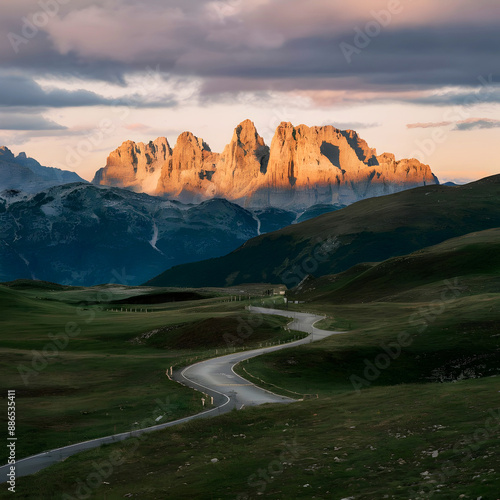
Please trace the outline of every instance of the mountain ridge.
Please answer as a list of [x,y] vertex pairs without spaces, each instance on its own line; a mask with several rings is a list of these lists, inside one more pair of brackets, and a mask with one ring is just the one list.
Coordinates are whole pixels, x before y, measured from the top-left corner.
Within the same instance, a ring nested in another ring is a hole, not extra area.
[[74,182],[87,182],[74,172],[51,167],[42,166],[39,162],[22,152],[16,157],[9,148],[3,145],[0,149],[0,191],[7,190],[17,190],[32,194],[54,186]]
[[138,284],[164,269],[181,262],[198,261],[208,255],[215,256],[225,254],[257,234],[257,222],[252,214],[243,208],[226,200],[213,199],[194,206],[117,188],[81,183],[73,183],[53,187],[33,195],[14,191],[0,192],[0,282],[22,278],[35,279],[73,285],[86,286],[109,282],[118,282],[124,284]]
[[[500,175],[495,175],[463,186],[449,187],[436,185],[417,188],[382,197],[363,200],[347,207],[249,240],[240,247],[226,256],[187,265],[177,266],[148,281],[146,285],[159,286],[221,286],[236,285],[249,282],[283,283],[290,287],[296,286],[308,274],[320,276],[342,272],[357,264],[365,262],[379,262],[395,256],[407,254],[428,246],[475,231],[480,231],[500,226],[500,207],[497,200],[500,195]],[[324,244],[329,245],[326,251],[326,258],[315,258],[318,251],[324,253]]]
[[439,183],[431,168],[415,159],[396,160],[393,154],[387,153],[379,155],[353,130],[341,130],[329,125],[317,127],[295,126],[289,122],[282,122],[277,128],[270,146],[266,145],[252,121],[247,119],[236,127],[231,140],[220,154],[213,152],[205,141],[189,132],[181,133],[172,149],[167,138],[161,137],[147,144],[127,141],[109,155],[106,166],[98,170],[92,182],[98,185],[110,185],[177,199],[184,202],[197,202],[215,197],[225,198],[244,207],[259,208],[270,206],[280,208],[305,209],[313,205],[324,204],[346,205],[365,198],[384,195],[419,186]]

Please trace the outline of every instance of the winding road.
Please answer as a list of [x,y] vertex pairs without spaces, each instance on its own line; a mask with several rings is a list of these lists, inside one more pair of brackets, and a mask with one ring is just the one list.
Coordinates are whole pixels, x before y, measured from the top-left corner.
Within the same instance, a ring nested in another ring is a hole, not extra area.
[[[103,437],[55,449],[16,461],[16,477],[21,477],[35,473],[82,451],[123,440],[190,421],[197,418],[209,418],[230,411],[234,408],[240,409],[246,406],[252,406],[270,403],[289,403],[295,400],[271,392],[256,386],[235,373],[233,369],[236,364],[259,355],[319,340],[331,335],[344,332],[325,331],[314,327],[314,323],[324,318],[318,315],[249,306],[249,311],[258,314],[270,314],[293,318],[288,326],[290,329],[309,333],[307,337],[294,342],[226,355],[200,362],[173,373],[172,378],[180,383],[200,391],[214,398],[214,408],[188,417],[150,427]],[[0,483],[6,483],[9,466],[5,465],[0,468]]]

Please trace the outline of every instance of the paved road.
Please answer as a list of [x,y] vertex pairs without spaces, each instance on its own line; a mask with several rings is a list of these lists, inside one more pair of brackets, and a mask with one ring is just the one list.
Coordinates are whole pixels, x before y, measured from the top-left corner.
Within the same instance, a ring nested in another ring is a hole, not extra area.
[[[229,411],[235,407],[239,409],[243,406],[253,406],[268,403],[288,403],[294,400],[284,396],[280,396],[256,386],[247,380],[237,375],[233,369],[235,364],[261,354],[279,350],[321,339],[338,332],[325,331],[314,327],[313,324],[324,317],[311,314],[254,307],[250,307],[251,311],[258,314],[273,314],[293,318],[292,322],[288,325],[290,329],[311,333],[308,337],[294,342],[232,354],[204,361],[190,366],[179,372],[174,374],[173,378],[178,381],[203,392],[213,397],[219,413]],[[244,334],[248,335],[249,331],[243,328]]]
[[[323,317],[311,314],[254,307],[248,307],[251,311],[257,314],[270,314],[293,318],[289,325],[289,329],[310,333],[308,337],[297,341],[285,344],[227,355],[205,361],[192,365],[174,373],[172,378],[183,384],[201,391],[214,398],[215,408],[195,415],[151,427],[113,435],[63,447],[22,459],[16,462],[16,478],[32,474],[79,452],[122,440],[187,422],[196,418],[207,418],[227,412],[235,408],[240,409],[245,406],[261,405],[267,403],[292,403],[293,399],[277,395],[256,386],[234,373],[233,366],[239,362],[266,353],[322,339],[337,332],[321,330],[312,325]],[[9,468],[7,465],[0,467],[0,483],[6,482]]]

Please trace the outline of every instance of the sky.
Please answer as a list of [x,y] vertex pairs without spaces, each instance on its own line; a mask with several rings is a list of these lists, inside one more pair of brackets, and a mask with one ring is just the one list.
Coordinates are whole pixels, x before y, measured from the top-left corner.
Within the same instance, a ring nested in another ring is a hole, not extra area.
[[499,155],[493,153],[500,130],[500,10],[495,0],[358,0],[351,2],[332,0],[100,0],[19,0],[0,4],[0,142],[17,154],[23,151],[43,164],[75,171],[88,180],[105,164],[108,154],[126,140],[147,142],[164,135],[174,147],[178,135],[187,129],[205,140],[214,151],[221,151],[231,138],[234,128],[247,117],[253,121],[268,145],[281,121],[312,126],[328,125],[356,130],[378,153],[393,152],[398,159],[414,157],[429,165],[440,180],[464,182],[500,172]]

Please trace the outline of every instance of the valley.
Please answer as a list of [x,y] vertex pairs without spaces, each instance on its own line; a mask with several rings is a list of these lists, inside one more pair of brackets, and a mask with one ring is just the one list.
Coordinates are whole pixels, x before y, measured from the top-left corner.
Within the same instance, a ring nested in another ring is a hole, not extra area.
[[[310,127],[283,122],[278,127],[270,147],[266,146],[251,120],[244,120],[234,131],[232,139],[221,154],[213,153],[205,142],[189,132],[181,133],[173,150],[164,136],[147,144],[127,141],[109,155],[106,166],[96,172],[92,183],[87,183],[74,172],[44,166],[23,152],[16,156],[6,147],[0,148],[0,280],[33,279],[77,286],[92,286],[110,282],[136,286],[154,279],[164,271],[180,265],[221,257],[238,248],[254,237],[267,234],[341,209],[357,201],[407,190],[419,186],[437,187],[439,183],[429,166],[414,159],[397,161],[391,153],[378,154],[353,130],[343,131],[332,126]],[[208,278],[209,287],[231,285],[220,273],[218,283]],[[176,277],[171,284],[184,286]],[[240,277],[234,283],[250,282]],[[259,282],[271,280],[258,278],[249,280]],[[205,286],[203,282],[192,286]]]
[[[198,289],[199,300],[147,305],[147,296],[162,289],[118,287],[116,294],[121,306],[132,309],[138,292],[145,312],[114,313],[102,302],[89,331],[71,341],[67,349],[30,383],[36,394],[19,394],[19,405],[36,409],[29,427],[41,426],[37,418],[36,393],[55,402],[61,373],[87,405],[78,418],[70,403],[57,404],[59,425],[68,425],[68,412],[74,416],[66,439],[107,433],[113,420],[121,431],[127,422],[155,413],[153,398],[168,398],[169,420],[201,410],[199,394],[166,378],[163,370],[223,354],[223,350],[247,348],[269,342],[290,340],[298,333],[284,329],[294,311],[306,311],[326,317],[316,327],[345,332],[324,339],[246,360],[234,369],[247,380],[297,402],[285,405],[252,407],[158,431],[138,441],[131,440],[78,454],[37,474],[17,480],[20,498],[35,498],[27,492],[40,491],[40,498],[59,498],[60,484],[67,495],[76,495],[79,485],[88,485],[90,497],[118,498],[141,491],[153,497],[161,491],[177,496],[203,496],[208,483],[216,498],[253,498],[263,494],[271,498],[306,498],[350,495],[361,499],[378,498],[389,492],[388,498],[478,498],[493,498],[497,490],[500,421],[497,402],[499,355],[497,229],[472,233],[379,263],[359,264],[339,274],[307,279],[287,293],[288,305],[278,296],[265,298],[268,287],[254,286],[239,301],[234,298],[245,289]],[[1,291],[33,305],[34,297],[47,297],[39,314],[49,305],[54,314],[88,297],[92,289],[35,290],[29,281]],[[92,400],[82,398],[89,380],[68,379],[68,361],[95,365],[92,376],[108,378],[102,402],[92,386]],[[94,487],[87,480],[96,463],[106,463],[113,450],[124,460]],[[25,454],[61,441],[65,433],[50,433],[46,416],[37,441]],[[256,322],[244,308],[249,305],[279,307],[285,317],[263,315],[264,323]],[[172,323],[149,337],[138,333],[145,331],[144,317],[151,327]],[[3,337],[2,350],[22,360],[22,344],[13,351]],[[86,424],[90,400],[101,408],[92,411],[92,431]],[[175,341],[190,330],[191,346],[185,339],[180,350]],[[49,478],[53,474],[64,478],[55,488]],[[244,325],[252,325],[250,335],[238,335]],[[131,349],[130,337],[143,339]],[[122,389],[127,372],[127,391]],[[100,354],[91,354],[93,344]]]
[[498,69],[500,10],[493,1],[319,0],[140,0],[25,0],[0,3],[0,343],[1,437],[0,500],[500,500],[500,169],[495,149],[500,128],[500,76]]
[[[176,286],[228,286],[249,282],[266,282],[283,283],[291,289],[309,274],[320,276],[342,272],[362,263],[378,262],[393,257],[406,254],[472,232],[495,228],[500,225],[500,208],[497,200],[500,195],[500,176],[496,175],[460,187],[432,186],[421,187],[387,196],[362,200],[343,209],[331,212],[301,223],[288,226],[275,232],[254,238],[226,256],[171,268],[146,283],[155,286],[171,285]],[[307,259],[316,253],[313,262]]]

